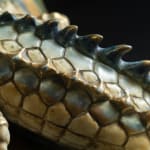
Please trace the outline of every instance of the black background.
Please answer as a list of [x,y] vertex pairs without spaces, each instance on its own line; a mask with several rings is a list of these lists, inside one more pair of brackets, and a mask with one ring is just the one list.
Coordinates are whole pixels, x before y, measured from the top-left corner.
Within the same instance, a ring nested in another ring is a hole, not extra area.
[[88,0],[60,0],[45,0],[46,5],[49,11],[58,11],[63,13],[67,15],[70,19],[71,23],[79,26],[79,35],[85,35],[91,33],[98,33],[103,35],[104,39],[101,44],[101,46],[108,46],[116,44],[120,44],[125,43],[133,46],[133,51],[126,57],[131,60],[144,59],[150,59],[150,4],[145,1],[128,1],[122,0],[118,1],[114,0],[92,0],[94,1]]
[[[71,23],[79,26],[79,32],[78,30],[79,35],[84,35],[92,33],[98,33],[103,35],[104,39],[101,44],[102,47],[118,44],[123,44],[125,43],[133,46],[133,51],[124,58],[130,60],[150,59],[150,4],[143,1],[128,1],[122,0],[118,1],[112,0],[95,0],[91,1],[81,0],[45,0],[45,3],[49,11],[58,11],[67,15],[71,19]],[[38,142],[33,140],[34,138],[29,134],[25,135],[18,132],[11,127],[12,137],[12,142],[9,149],[12,150],[51,150],[49,149],[56,150],[62,150],[62,149],[52,144],[48,147]]]

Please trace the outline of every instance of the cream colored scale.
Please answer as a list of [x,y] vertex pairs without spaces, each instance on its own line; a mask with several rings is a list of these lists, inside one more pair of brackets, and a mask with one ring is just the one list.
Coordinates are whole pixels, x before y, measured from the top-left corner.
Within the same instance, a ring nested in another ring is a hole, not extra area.
[[[76,71],[80,71],[84,70],[87,71],[92,71],[93,65],[93,60],[84,55],[79,53],[78,51],[73,48],[69,48],[65,49],[52,40],[46,40],[42,41],[38,38],[31,32],[18,35],[17,34],[11,26],[7,26],[5,27],[1,27],[0,30],[0,38],[3,46],[3,52],[8,53],[19,52],[16,50],[21,50],[21,48],[19,47],[30,49],[28,52],[31,60],[35,60],[35,56],[39,57],[39,61],[43,62],[44,58],[38,49],[39,48],[41,49],[47,59],[57,59],[58,62],[60,57],[64,57],[60,60],[64,65],[62,64],[60,65],[64,66],[65,65],[71,68],[70,64],[74,67]],[[130,97],[131,97],[133,104],[132,104],[136,110],[141,111],[139,110],[145,111],[150,108],[149,107],[149,98],[147,98],[149,94],[144,94],[146,101],[142,101],[143,97],[143,90],[139,85],[123,75],[119,74],[112,68],[99,62],[98,61],[95,65],[95,72],[100,79],[101,83],[105,83],[105,84],[107,88],[105,89],[112,91],[118,91],[119,94],[122,88],[126,94]],[[36,49],[31,52],[32,47],[36,47]],[[62,73],[67,74],[67,71]],[[64,61],[66,57],[67,61]],[[113,94],[113,92],[110,93]]]
[[[47,39],[42,40],[34,34],[34,31],[29,31],[22,33],[18,33],[11,24],[0,26],[0,50],[2,57],[0,54],[0,66],[1,70],[0,75],[3,78],[0,78],[0,106],[2,111],[9,120],[31,131],[41,135],[52,141],[72,148],[84,150],[135,150],[139,149],[148,150],[150,149],[149,120],[150,96],[149,91],[143,88],[139,83],[135,82],[133,78],[129,77],[122,73],[118,73],[118,71],[102,62],[91,58],[83,54],[77,49],[70,46],[65,48],[57,43],[55,39]],[[8,124],[4,117],[0,113],[0,140],[0,149],[6,150],[9,140]],[[36,24],[40,25],[43,22],[36,19]],[[145,118],[141,118],[145,112]],[[18,15],[19,19],[22,17]]]

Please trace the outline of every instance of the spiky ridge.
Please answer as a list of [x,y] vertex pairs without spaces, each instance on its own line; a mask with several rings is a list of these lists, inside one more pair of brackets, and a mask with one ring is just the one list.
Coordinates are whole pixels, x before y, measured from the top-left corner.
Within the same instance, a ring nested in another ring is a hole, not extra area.
[[124,44],[116,45],[109,47],[103,48],[99,45],[103,38],[103,36],[98,34],[93,34],[82,36],[77,35],[78,27],[74,25],[67,26],[67,27],[59,31],[58,24],[59,23],[54,20],[50,20],[44,23],[39,25],[35,20],[34,18],[28,15],[20,19],[18,19],[13,15],[7,12],[6,12],[0,15],[0,25],[9,24],[14,24],[14,26],[17,30],[19,32],[29,31],[34,30],[36,35],[37,36],[41,39],[48,39],[50,38],[55,39],[56,42],[62,46],[65,47],[71,46],[76,48],[76,50],[77,50],[83,54],[96,60],[104,63],[112,67],[118,71],[123,73],[129,76],[138,82],[143,85],[143,87],[149,90],[150,90],[150,60],[134,61],[132,62],[124,61],[122,57],[128,52],[132,49],[132,46]]

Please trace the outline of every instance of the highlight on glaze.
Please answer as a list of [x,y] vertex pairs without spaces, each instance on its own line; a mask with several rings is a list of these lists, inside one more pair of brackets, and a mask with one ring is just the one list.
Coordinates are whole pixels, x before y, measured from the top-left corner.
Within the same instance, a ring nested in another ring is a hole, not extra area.
[[131,46],[123,44],[104,48],[100,47],[100,43],[103,37],[97,34],[92,34],[84,36],[78,36],[77,31],[78,27],[73,25],[68,26],[62,29],[58,28],[59,22],[52,20],[44,22],[28,15],[15,15],[5,12],[0,15],[0,85],[0,105],[5,115],[12,121],[32,131],[60,144],[77,149],[100,150],[114,149],[121,150],[134,150],[138,147],[145,150],[149,150],[150,145],[149,132],[149,119],[150,97],[149,91],[150,89],[149,83],[150,79],[150,60],[128,62],[123,60],[123,56],[133,48]]

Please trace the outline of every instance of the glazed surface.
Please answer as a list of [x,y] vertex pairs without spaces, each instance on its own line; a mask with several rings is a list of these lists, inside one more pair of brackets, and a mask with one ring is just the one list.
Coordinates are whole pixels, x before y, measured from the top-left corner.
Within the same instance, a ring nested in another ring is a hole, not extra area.
[[[136,63],[119,65],[119,61],[114,67],[108,56],[113,53],[113,58],[120,58],[121,54],[130,49],[127,45],[114,46],[110,48],[102,48],[99,54],[96,46],[102,37],[99,35],[90,35],[82,37],[76,35],[77,26],[70,26],[60,31],[55,21],[49,21],[45,23],[41,20],[27,16],[14,15],[7,13],[3,13],[0,17],[0,81],[0,105],[3,112],[8,119],[34,132],[60,144],[68,146],[76,149],[105,150],[109,149],[116,150],[137,150],[137,148],[146,150],[150,150],[149,131],[149,117],[150,99],[148,77],[142,76],[147,72],[148,61],[144,61]],[[146,68],[144,72],[140,76],[137,68],[141,68],[141,66]],[[134,80],[135,76],[140,78]],[[124,70],[129,67],[129,71]],[[92,46],[87,44],[92,43]]]

